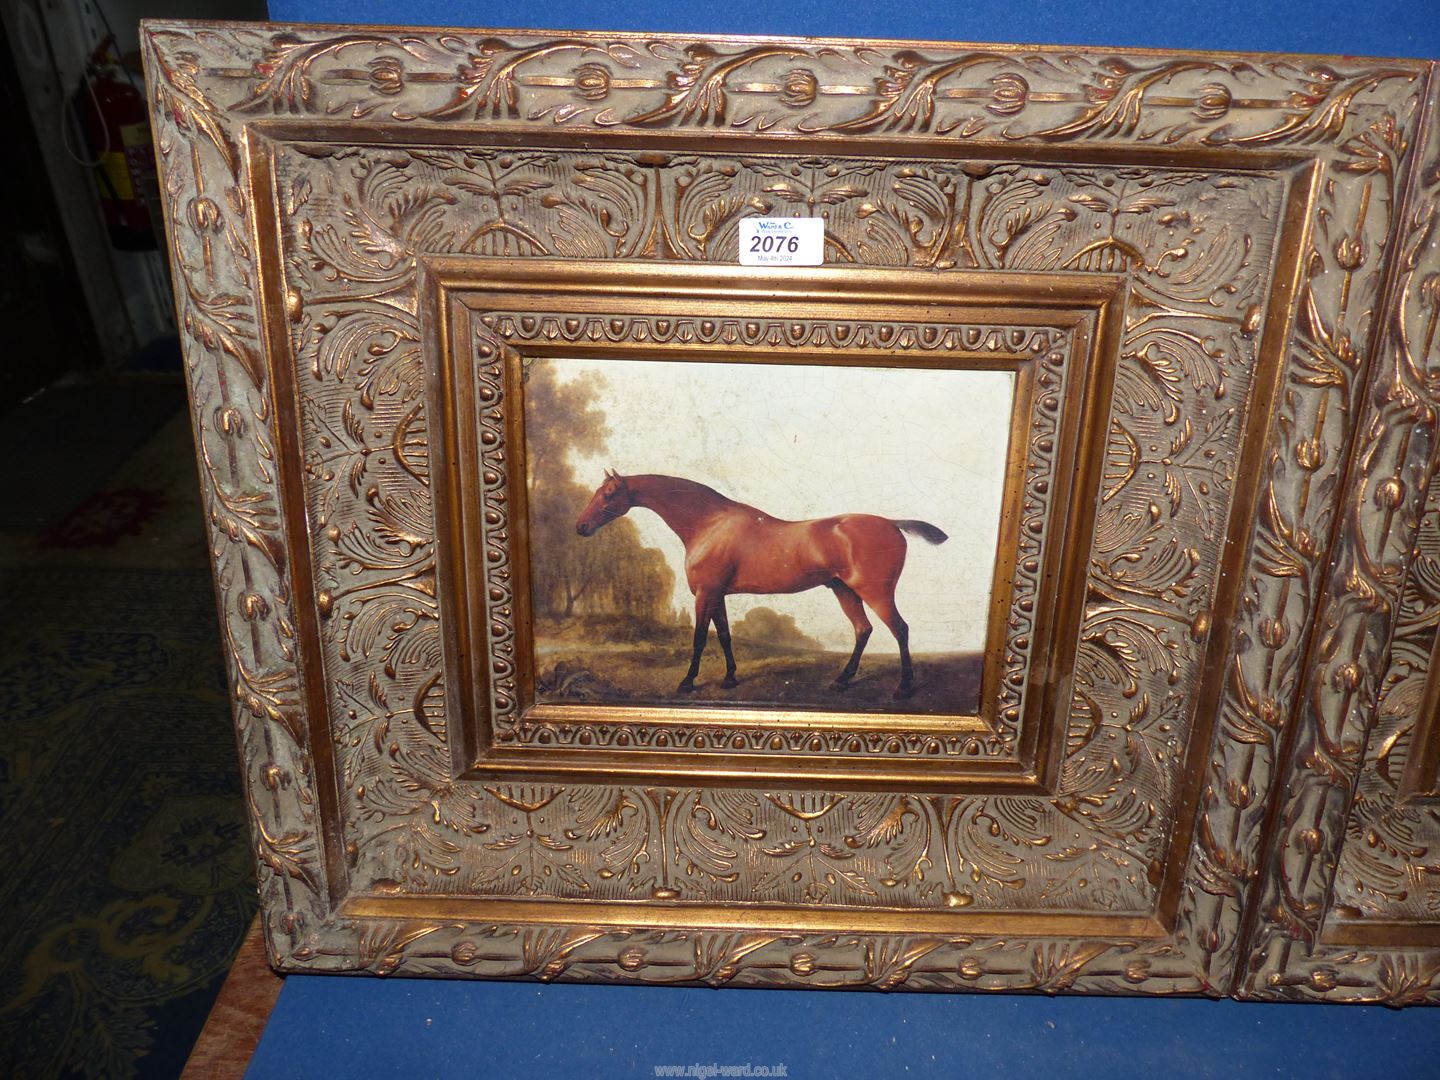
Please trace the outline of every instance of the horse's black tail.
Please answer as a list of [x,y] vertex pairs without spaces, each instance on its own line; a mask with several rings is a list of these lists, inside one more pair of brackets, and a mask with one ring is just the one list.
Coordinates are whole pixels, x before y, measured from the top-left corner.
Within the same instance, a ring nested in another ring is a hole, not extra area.
[[946,533],[934,525],[918,520],[897,520],[893,523],[904,532],[913,534],[933,545],[943,544],[949,537]]

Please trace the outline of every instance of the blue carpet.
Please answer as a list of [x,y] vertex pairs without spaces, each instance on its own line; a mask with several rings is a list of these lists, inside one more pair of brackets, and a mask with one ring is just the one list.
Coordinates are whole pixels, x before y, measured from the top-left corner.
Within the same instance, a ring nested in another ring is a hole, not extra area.
[[1440,1076],[1440,1012],[1431,1009],[1259,1004],[1186,1000],[762,991],[452,982],[309,976],[288,978],[249,1074],[253,1078],[344,1076],[349,1078],[494,1076],[655,1077],[657,1065],[785,1065],[788,1080],[833,1077],[1090,1077],[1278,1078],[1282,1077],[1411,1080]]

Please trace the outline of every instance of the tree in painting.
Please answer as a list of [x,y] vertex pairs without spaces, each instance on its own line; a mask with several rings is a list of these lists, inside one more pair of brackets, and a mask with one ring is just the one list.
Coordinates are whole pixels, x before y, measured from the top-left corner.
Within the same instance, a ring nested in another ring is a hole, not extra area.
[[532,559],[532,605],[537,619],[560,622],[578,617],[618,616],[630,624],[674,622],[670,599],[674,584],[673,572],[660,551],[643,545],[632,522],[618,522],[608,544],[583,544],[574,527],[576,509],[590,498],[590,489],[575,479],[569,454],[593,455],[604,451],[607,432],[605,415],[595,404],[592,389],[599,376],[591,374],[565,384],[558,381],[551,365],[532,365],[526,374],[527,421],[526,440],[531,548],[542,556]]

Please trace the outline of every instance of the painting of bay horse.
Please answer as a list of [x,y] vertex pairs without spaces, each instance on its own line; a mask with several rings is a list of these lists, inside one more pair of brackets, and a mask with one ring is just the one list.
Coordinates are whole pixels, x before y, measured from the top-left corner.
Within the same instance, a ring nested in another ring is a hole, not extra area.
[[915,692],[908,626],[896,606],[895,592],[907,557],[907,533],[935,546],[946,542],[948,534],[929,522],[856,513],[806,520],[785,520],[725,496],[704,484],[680,477],[656,474],[621,475],[609,469],[575,524],[579,537],[588,537],[636,507],[652,511],[679,537],[685,548],[684,570],[695,601],[695,627],[690,665],[678,687],[679,694],[693,692],[712,623],[724,655],[726,670],[722,689],[738,686],[726,602],[727,595],[797,593],[821,587],[830,589],[855,632],[853,651],[831,686],[843,692],[855,677],[873,628],[865,609],[869,608],[894,636],[900,652],[900,678],[892,696],[902,700]]

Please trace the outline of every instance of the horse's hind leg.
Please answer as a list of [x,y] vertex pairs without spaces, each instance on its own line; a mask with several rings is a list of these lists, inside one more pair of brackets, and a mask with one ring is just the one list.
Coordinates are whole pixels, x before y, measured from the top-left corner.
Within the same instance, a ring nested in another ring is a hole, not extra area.
[[875,613],[893,634],[899,647],[901,662],[901,678],[893,696],[898,699],[909,697],[913,692],[913,672],[909,644],[908,625],[898,612],[892,595],[882,595],[866,599]]
[[873,628],[865,612],[863,603],[858,595],[837,577],[827,584],[835,595],[844,613],[851,622],[855,635],[855,645],[848,662],[832,684],[832,689],[839,691],[845,690],[856,673],[863,653]]
[[736,676],[736,664],[733,655],[731,637],[724,594],[713,603],[712,614],[718,638],[726,660],[726,675],[720,686],[725,689],[732,689],[738,684]]

